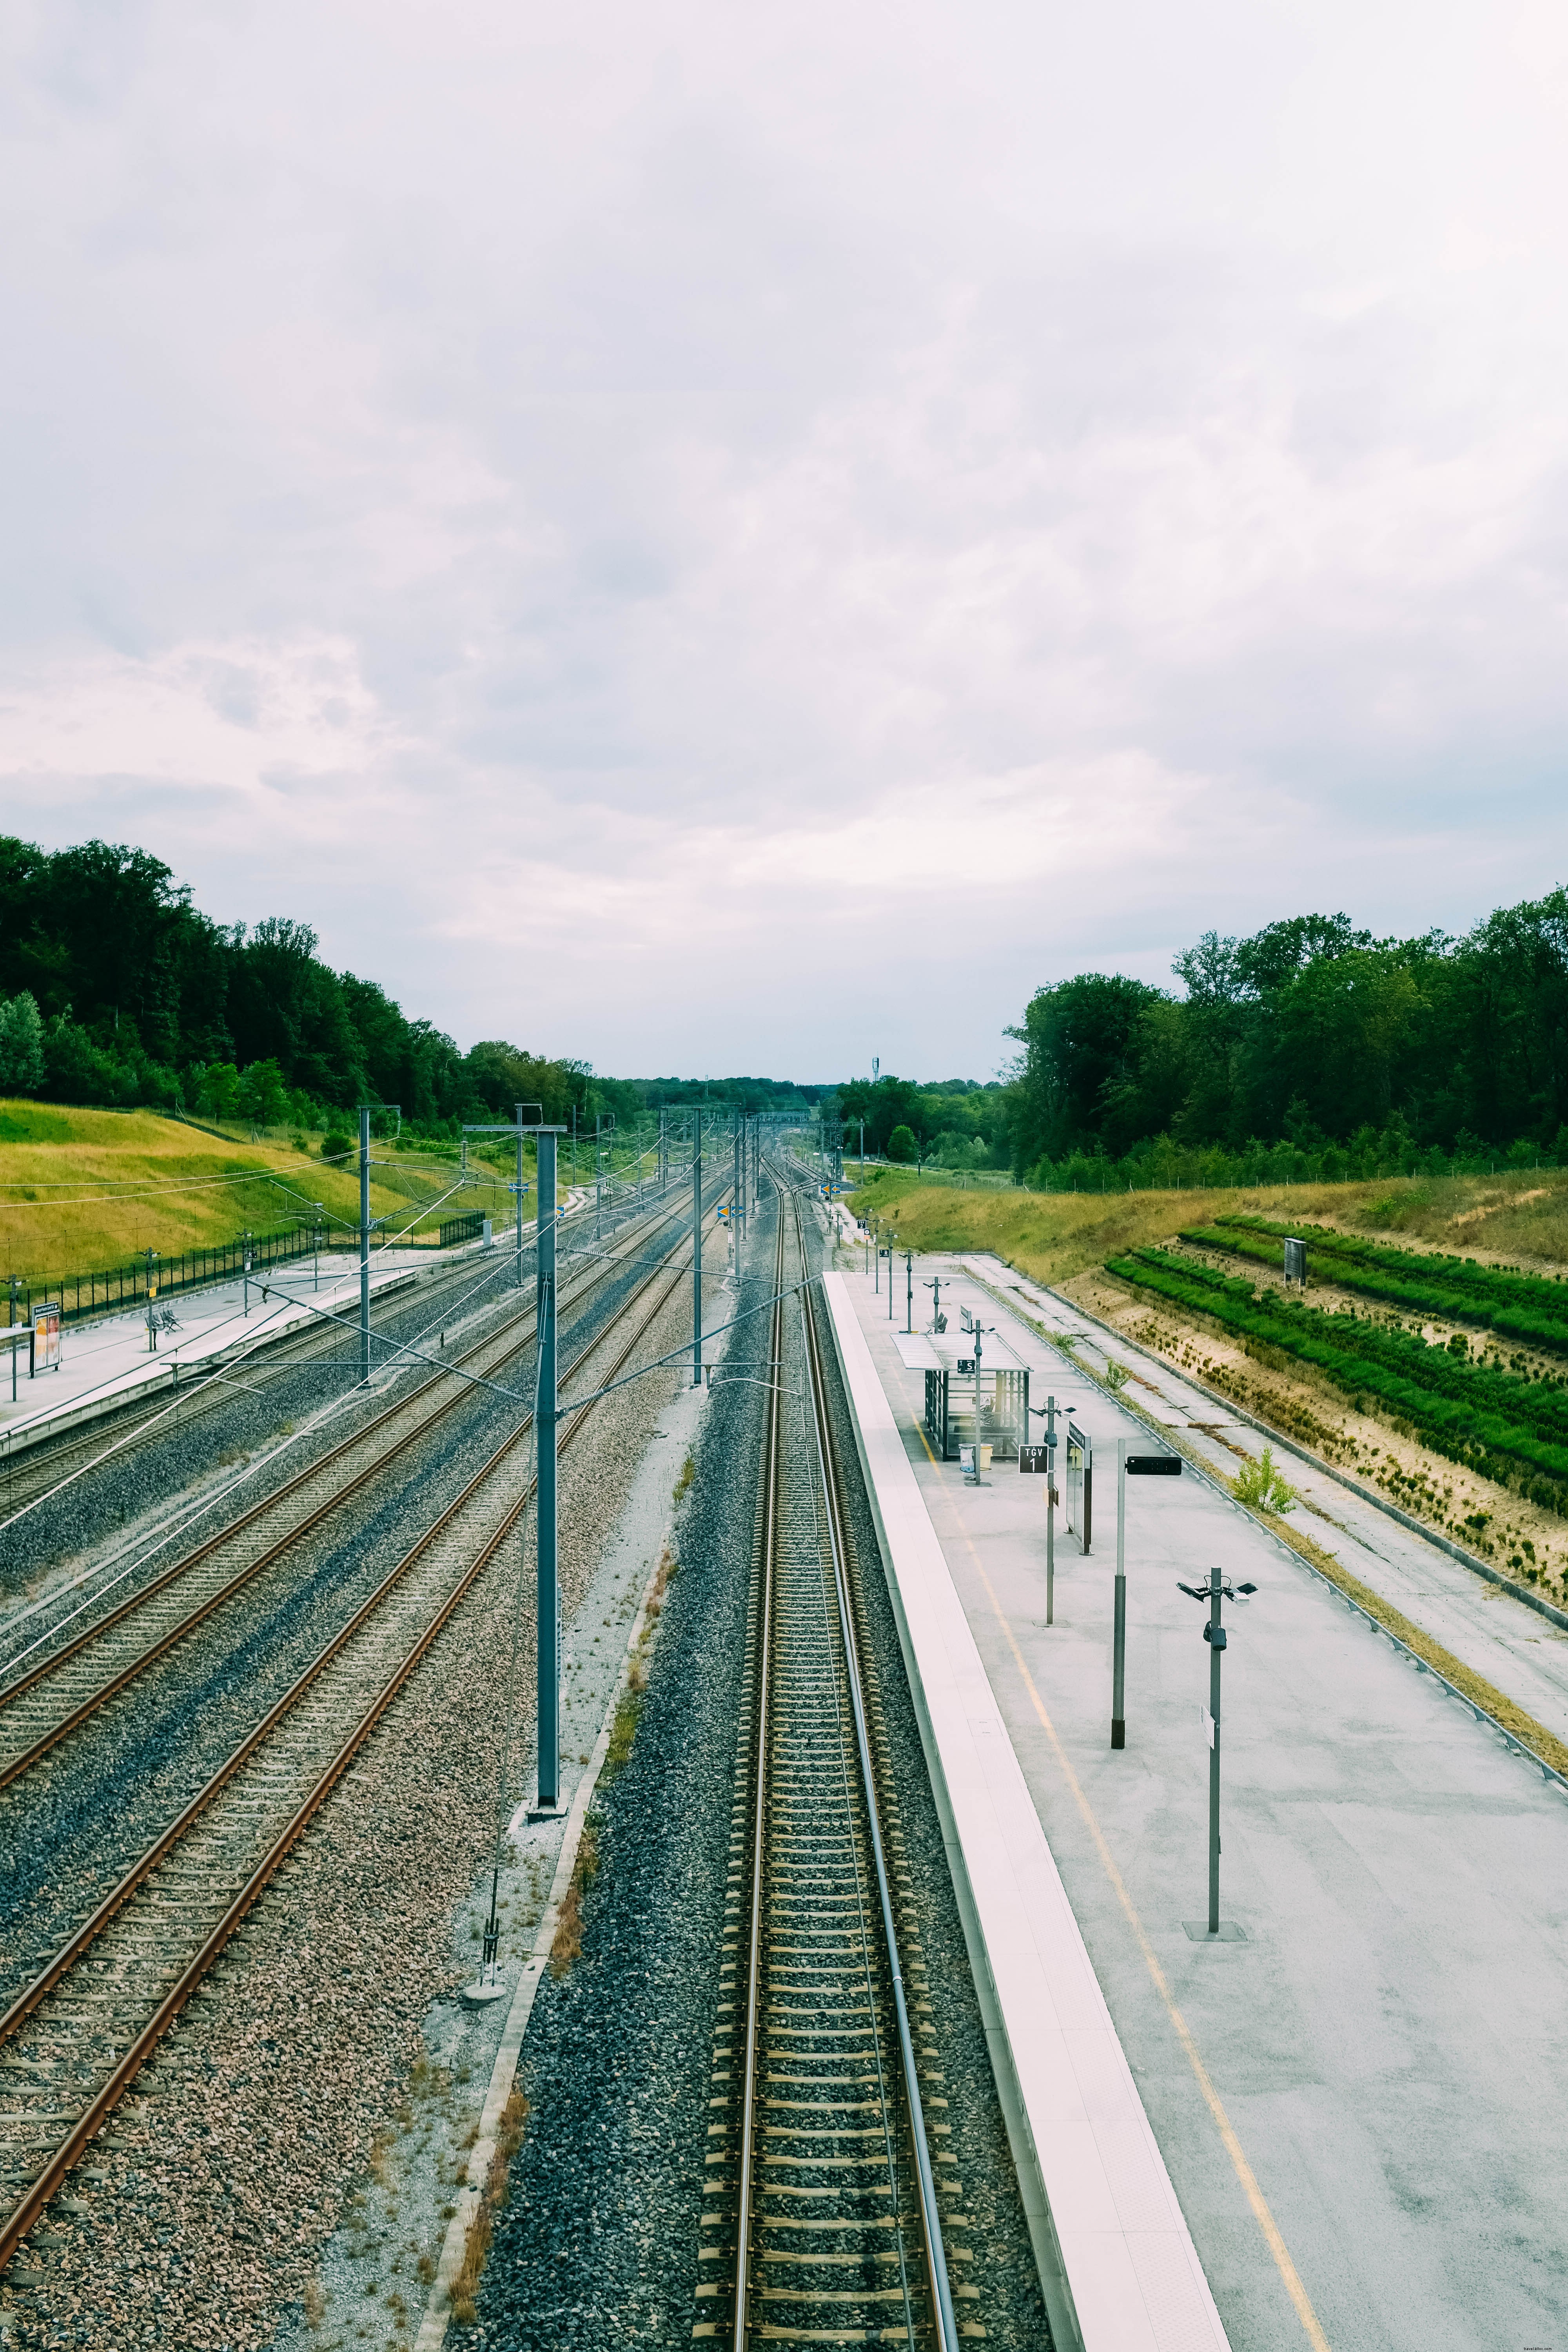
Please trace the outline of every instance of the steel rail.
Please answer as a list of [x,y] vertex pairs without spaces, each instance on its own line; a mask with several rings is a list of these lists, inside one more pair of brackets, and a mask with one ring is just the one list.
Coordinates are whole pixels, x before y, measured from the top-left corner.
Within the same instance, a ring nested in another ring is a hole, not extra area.
[[[821,1627],[834,1656],[830,1628],[835,1626],[842,1653],[841,1678],[849,1706],[840,1704],[836,1744],[842,1759],[844,1828],[861,1858],[851,1865],[850,1898],[858,1909],[867,2011],[875,2074],[868,2085],[882,2121],[871,2130],[884,2141],[892,2213],[881,2224],[893,2229],[906,2326],[896,2333],[928,2333],[940,2352],[957,2352],[960,2339],[948,2272],[904,1979],[868,1711],[867,1670],[857,1612],[852,1548],[847,1537],[841,1465],[828,1408],[820,1333],[809,1279],[785,1286],[788,1233],[792,1232],[803,1275],[808,1271],[800,1191],[787,1176],[773,1169],[779,1209],[773,1274],[774,1302],[765,1383],[769,1395],[762,1474],[757,1581],[752,1617],[756,1689],[751,1741],[749,1917],[746,1937],[745,2030],[742,2060],[735,2090],[740,2101],[733,2282],[730,2330],[735,2352],[751,2352],[763,2338],[799,2331],[770,2325],[762,2314],[784,2290],[763,2287],[756,2317],[749,2306],[759,2298],[758,2264],[771,2259],[806,2263],[809,2254],[769,2255],[760,2235],[771,2221],[759,2201],[767,2183],[756,2178],[763,2105],[763,2010],[767,1957],[764,1912],[799,1869],[798,1858],[779,1860],[795,1843],[791,1817],[773,1826],[773,1810],[790,1794],[774,1788],[773,1747],[784,1740],[778,1769],[794,1785],[789,1707],[774,1727],[774,1675],[799,1675],[802,1635],[795,1601],[778,1583],[786,1540],[786,1397],[795,1397],[803,1408],[802,1444],[812,1445],[789,1475],[798,1514],[802,1474],[810,1495],[824,1569]],[[903,2163],[911,2165],[920,2219],[922,2290],[930,2299],[930,2323],[917,2322],[904,2263],[904,2224],[900,2219],[899,2173]],[[797,1290],[801,1297],[801,1338],[811,1403],[809,1440],[806,1436],[805,1398],[784,1385],[785,1311]],[[899,2065],[883,2067],[884,2041],[894,2038],[876,2017],[880,2008],[884,2021],[890,2008],[899,2051]],[[850,2077],[827,2074],[805,2078],[826,2091],[851,2090]],[[841,2147],[858,2143],[872,2134],[835,2124],[829,2134]],[[832,2023],[854,2013],[830,2007],[827,2047],[844,2049],[844,2036]],[[853,2237],[865,2224],[847,2212],[833,2224]],[[767,2161],[810,2166],[816,2158],[779,2155]],[[820,2031],[792,2009],[781,2014],[802,2017],[799,2030],[809,2036]],[[829,2303],[854,2301],[856,2290],[828,2293]],[[819,1956],[829,1973],[837,1967],[825,1944]],[[800,2289],[807,2303],[823,2300],[823,2289]],[[838,2095],[823,2102],[826,2108],[842,2109],[847,2101]],[[882,2251],[865,2259],[891,2262],[895,2255]],[[776,2227],[805,2226],[773,2216]],[[847,2262],[846,2254],[828,2254],[826,2263]],[[714,2334],[711,2325],[701,2325],[697,2333]],[[794,1724],[797,1748],[801,1724]]]
[[[5,1790],[226,1603],[423,1438],[467,1397],[467,1387],[459,1382],[447,1396],[399,1433],[258,1555],[144,1647],[72,1709],[0,1766],[0,1791]],[[440,1370],[210,1537],[38,1664],[0,1690],[0,1718],[17,1699],[47,1682],[170,1588],[343,1459],[395,1423],[406,1422],[412,1410],[450,1378]],[[484,1357],[493,1371],[524,1351],[532,1335],[535,1310],[530,1307],[453,1360],[454,1372]],[[563,1305],[574,1308],[607,1277],[601,1265],[588,1275]],[[684,1203],[654,1219],[654,1229],[683,1213]]]
[[[937,2339],[943,2352],[957,2352],[958,2330],[942,2239],[940,2218],[899,1948],[863,1696],[863,1675],[847,1572],[840,1466],[828,1413],[816,1301],[809,1288],[801,1293],[819,1466],[833,1561],[842,1636],[849,1664],[848,1689],[898,2030],[901,2070],[916,2163],[929,2279],[938,2319]],[[799,1192],[795,1192],[794,1209],[803,1264],[805,1258]]]
[[757,2094],[756,2079],[762,1973],[762,1921],[768,1781],[767,1764],[770,1727],[770,1665],[773,1639],[773,1583],[778,1518],[781,1446],[784,1230],[781,1198],[776,1236],[773,1312],[770,1339],[771,1383],[765,1446],[759,1636],[757,1650],[758,1715],[755,1737],[751,1912],[748,1946],[746,2035],[741,2088],[742,2110],[733,2337],[736,2352],[742,2352],[746,2342]]
[[[221,1953],[346,1769],[527,1507],[538,1484],[529,1480],[331,1756],[197,1948],[7,2216],[0,2223],[0,2270],[5,2265]],[[107,1926],[129,1903],[318,1681],[329,1664],[372,1620],[394,1589],[526,1435],[533,1419],[530,1413],[422,1537],[214,1778],[0,2021],[0,2043],[9,2041],[63,1982]],[[615,1359],[622,1368],[679,1289],[685,1269],[678,1268]],[[563,1451],[592,1415],[592,1399],[569,1416],[557,1443]],[[617,1323],[660,1277],[653,1272],[616,1315]],[[605,1345],[615,1324],[582,1349],[572,1370]]]

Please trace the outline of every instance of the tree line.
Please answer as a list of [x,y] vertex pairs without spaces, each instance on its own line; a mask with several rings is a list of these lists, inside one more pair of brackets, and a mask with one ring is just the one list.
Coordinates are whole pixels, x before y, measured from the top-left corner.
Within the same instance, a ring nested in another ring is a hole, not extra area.
[[1014,1171],[1044,1189],[1109,1182],[1243,1182],[1568,1161],[1568,893],[1562,890],[1494,912],[1465,934],[1378,939],[1343,914],[1291,917],[1244,939],[1208,933],[1173,961],[1180,993],[1121,974],[1083,973],[1037,991],[1012,1035],[1023,1049],[1008,1092]]
[[590,1124],[606,1087],[583,1063],[538,1055],[500,1039],[464,1051],[428,1021],[408,1017],[379,984],[329,967],[309,926],[283,917],[225,927],[202,913],[165,864],[142,849],[92,841],[51,854],[14,835],[0,840],[0,1092],[77,1104],[151,1108],[274,1125],[329,1126],[361,1101],[396,1103],[414,1128],[449,1129],[465,1118],[509,1116],[515,1101],[541,1101],[547,1120]]
[[824,1089],[763,1078],[608,1079],[580,1060],[540,1055],[503,1040],[485,1040],[465,1051],[428,1021],[409,1017],[378,983],[328,966],[308,925],[282,916],[226,928],[203,914],[166,865],[144,849],[95,841],[51,853],[16,836],[0,836],[0,1093],[87,1106],[143,1107],[271,1127],[334,1128],[360,1102],[395,1103],[416,1134],[452,1134],[462,1121],[510,1118],[516,1102],[540,1103],[545,1121],[582,1130],[610,1116],[624,1129],[645,1123],[664,1104],[704,1102],[745,1109],[814,1107]]
[[824,1108],[845,1150],[949,1167],[1003,1167],[1042,1190],[1242,1184],[1568,1163],[1568,892],[1561,889],[1495,912],[1460,936],[1434,929],[1414,939],[1377,938],[1344,914],[1294,916],[1242,939],[1209,932],[1173,961],[1173,987],[1161,988],[1122,973],[1086,972],[1037,989],[1010,1036],[1022,1048],[1009,1073],[995,1082],[861,1079],[842,1084]]

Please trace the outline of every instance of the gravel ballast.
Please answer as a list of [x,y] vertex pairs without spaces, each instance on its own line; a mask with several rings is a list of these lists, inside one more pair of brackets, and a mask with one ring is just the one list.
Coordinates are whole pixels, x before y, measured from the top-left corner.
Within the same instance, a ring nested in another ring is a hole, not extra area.
[[[654,1671],[627,1767],[603,1792],[597,1808],[600,1870],[586,1896],[582,1958],[564,1979],[541,1989],[519,2074],[531,2110],[479,2292],[476,2323],[448,2338],[471,2352],[544,2352],[630,2341],[689,2343],[695,2320],[713,2315],[695,2299],[710,2104],[710,2049],[717,2003],[741,1672],[765,1396],[759,1357],[766,1322],[759,1316],[712,1397],[675,1540],[680,1566],[664,1616]],[[857,1471],[847,1481],[907,1842],[918,1883],[921,1940],[945,2074],[952,2146],[963,2168],[969,2222],[963,2230],[988,2342],[1038,2351],[1049,2336],[875,1537]],[[752,1222],[745,1305],[763,1303],[773,1266],[772,1200]],[[847,1465],[857,1462],[846,1402],[831,1360],[827,1374]]]
[[[498,1749],[519,1556],[508,1546],[479,1583],[256,1915],[206,1995],[198,1998],[72,2180],[74,2212],[58,2200],[15,2266],[28,2292],[7,2296],[10,2339],[22,2346],[116,2346],[132,2342],[244,2347],[271,2343],[289,2305],[305,2313],[320,2246],[414,2125],[422,2101],[460,2102],[463,2058],[434,2069],[424,2030],[428,2016],[473,1974],[478,1948],[460,1959],[477,1874],[491,1849]],[[577,1613],[637,1466],[677,1382],[659,1372],[605,1401],[562,1463],[562,1602],[568,1621]],[[372,2342],[399,2343],[420,2293],[416,2264],[432,2248],[383,2247],[390,2286],[374,2295]],[[679,1343],[686,1309],[681,1285],[638,1350],[654,1356]],[[520,1657],[519,1747],[531,1738],[532,1627],[527,1623]],[[531,1597],[531,1547],[522,1559],[522,1589]]]

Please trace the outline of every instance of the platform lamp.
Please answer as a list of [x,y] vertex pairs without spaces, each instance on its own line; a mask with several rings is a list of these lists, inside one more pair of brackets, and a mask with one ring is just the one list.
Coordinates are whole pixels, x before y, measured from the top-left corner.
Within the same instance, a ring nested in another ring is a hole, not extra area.
[[1233,1927],[1227,1935],[1219,1918],[1221,1662],[1229,1637],[1222,1621],[1222,1601],[1250,1598],[1258,1588],[1249,1581],[1233,1588],[1217,1567],[1213,1567],[1207,1586],[1188,1585],[1178,1580],[1178,1589],[1194,1600],[1209,1602],[1209,1614],[1202,1633],[1210,1649],[1210,1696],[1207,1709],[1199,1709],[1210,1748],[1209,1797],[1208,1916],[1206,1928],[1200,1930],[1194,1923],[1184,1923],[1192,1939],[1238,1940],[1241,1933]]

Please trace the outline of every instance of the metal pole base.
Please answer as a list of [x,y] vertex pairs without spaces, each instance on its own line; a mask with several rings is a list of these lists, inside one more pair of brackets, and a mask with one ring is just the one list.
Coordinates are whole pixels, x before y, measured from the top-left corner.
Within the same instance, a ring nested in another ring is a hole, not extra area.
[[1112,1718],[1110,1731],[1110,1745],[1113,1750],[1125,1748],[1125,1720],[1121,1718]]

